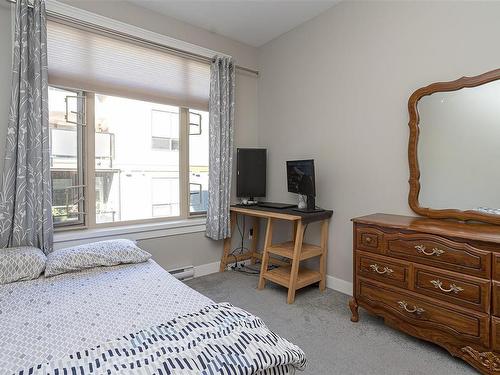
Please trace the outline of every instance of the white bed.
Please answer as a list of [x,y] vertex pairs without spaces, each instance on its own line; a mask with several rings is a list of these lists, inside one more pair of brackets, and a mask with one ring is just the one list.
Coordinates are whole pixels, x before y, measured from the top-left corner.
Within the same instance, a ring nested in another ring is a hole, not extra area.
[[137,330],[166,322],[178,316],[198,310],[214,302],[190,288],[166,272],[153,260],[144,263],[111,267],[100,267],[84,271],[65,274],[49,278],[41,277],[36,280],[0,285],[0,374],[10,374],[19,369],[58,358],[81,349],[95,346]]

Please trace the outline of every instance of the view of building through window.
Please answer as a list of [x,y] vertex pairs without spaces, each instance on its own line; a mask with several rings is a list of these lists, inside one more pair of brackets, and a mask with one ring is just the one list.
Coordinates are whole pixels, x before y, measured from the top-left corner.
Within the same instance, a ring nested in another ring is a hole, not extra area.
[[58,89],[50,87],[49,92],[49,111],[51,159],[52,194],[53,204],[52,208],[54,224],[78,224],[83,223],[84,199],[82,157],[82,153],[79,146],[82,142],[84,121],[82,106],[83,98],[79,92]]
[[208,112],[190,110],[189,117],[189,179],[190,201],[190,213],[205,213],[207,209],[208,197],[208,176],[209,154],[209,119]]
[[155,217],[176,216],[180,215],[180,181],[179,147],[158,147],[156,139],[179,142],[179,108],[160,104],[111,96],[95,94],[95,169],[96,223],[100,223],[146,219]]
[[[87,95],[87,100],[94,100],[92,107],[85,104],[85,94],[51,87],[49,91],[49,105],[51,129],[51,157],[53,192],[53,212],[55,223],[62,224],[82,223],[85,203],[95,205],[95,224],[180,216],[182,202],[184,198],[189,212],[193,214],[206,212],[208,187],[208,113],[204,111],[182,109],[178,107],[100,94]],[[94,176],[95,186],[91,186],[95,202],[85,201],[89,195],[83,187],[83,168],[85,157],[94,158]],[[182,110],[186,113],[186,145],[189,149],[189,160],[185,170],[190,174],[184,178],[180,175],[181,125]],[[85,122],[86,117],[92,118],[95,129],[93,142],[84,142]],[[181,197],[181,183],[189,184],[188,197]],[[85,144],[93,144],[93,150],[85,149]]]

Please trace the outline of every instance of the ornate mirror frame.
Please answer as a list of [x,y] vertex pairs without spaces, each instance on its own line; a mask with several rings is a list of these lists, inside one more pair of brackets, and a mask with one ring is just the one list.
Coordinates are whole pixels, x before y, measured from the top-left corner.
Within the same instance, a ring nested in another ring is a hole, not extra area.
[[408,101],[410,135],[409,140],[408,153],[410,176],[409,182],[410,188],[408,199],[409,205],[413,211],[419,215],[437,219],[455,219],[463,221],[477,221],[500,225],[500,216],[496,215],[478,212],[473,210],[445,209],[434,209],[420,206],[419,200],[420,186],[420,172],[418,160],[419,121],[418,102],[424,97],[439,92],[446,92],[479,86],[493,81],[500,80],[500,68],[474,77],[463,77],[454,81],[434,83],[416,90],[410,97]]

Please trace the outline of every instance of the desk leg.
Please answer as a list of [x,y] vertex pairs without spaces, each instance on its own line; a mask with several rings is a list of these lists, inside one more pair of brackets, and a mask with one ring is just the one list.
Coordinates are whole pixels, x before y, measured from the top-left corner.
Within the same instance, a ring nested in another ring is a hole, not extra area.
[[327,219],[322,221],[321,228],[321,241],[322,253],[320,257],[320,271],[321,279],[319,285],[320,291],[324,291],[326,287],[326,268],[327,264],[328,242],[329,224],[329,220]]
[[260,227],[260,220],[258,217],[254,217],[253,232],[253,237],[251,249],[251,264],[255,264],[257,259],[257,250],[259,237]]
[[302,221],[299,221],[297,227],[296,235],[295,238],[294,251],[291,268],[290,276],[290,280],[288,290],[287,303],[290,304],[294,302],[295,297],[297,280],[300,264],[300,257],[302,249],[303,237],[305,228],[302,223]]
[[265,287],[265,280],[264,275],[267,271],[269,260],[269,254],[268,249],[272,244],[273,219],[268,217],[267,222],[267,226],[265,240],[264,248],[262,258],[261,270],[259,278],[258,289],[261,290]]
[[228,258],[231,251],[232,239],[232,237],[236,223],[237,218],[237,214],[235,212],[231,212],[230,217],[231,233],[231,237],[224,239],[223,250],[223,255],[220,264],[220,272],[224,272],[226,269],[228,262]]

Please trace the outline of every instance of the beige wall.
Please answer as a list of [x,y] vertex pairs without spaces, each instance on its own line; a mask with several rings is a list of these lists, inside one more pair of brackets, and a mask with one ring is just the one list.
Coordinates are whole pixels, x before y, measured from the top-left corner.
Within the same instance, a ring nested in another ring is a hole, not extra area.
[[155,260],[166,269],[169,270],[184,266],[191,265],[198,266],[219,261],[222,250],[222,244],[218,241],[213,241],[206,238],[204,233],[193,233],[189,234],[185,234],[159,238],[149,239],[138,241],[140,247],[150,252]]
[[[496,15],[500,13],[500,2],[343,2],[314,19],[267,44],[258,50],[126,3],[64,0],[88,10],[199,45],[233,55],[240,64],[259,69],[262,73],[259,79],[242,74],[237,76],[236,146],[268,146],[268,200],[295,201],[296,196],[286,193],[285,160],[297,158],[312,158],[316,159],[318,204],[335,210],[331,231],[328,274],[348,281],[352,280],[352,236],[350,219],[356,216],[376,212],[411,214],[407,205],[408,171],[406,156],[408,131],[407,98],[417,88],[437,80],[450,80],[465,75],[474,75],[499,67],[500,49],[495,48],[500,30]],[[150,250],[166,269],[189,264],[199,265],[217,261],[220,255],[220,244],[204,239],[203,232],[141,241],[141,245]],[[8,106],[10,77],[10,11],[0,4],[0,107],[0,138],[4,139]],[[315,228],[307,230],[310,236],[315,234]]]
[[295,201],[296,196],[286,193],[284,162],[288,159],[313,157],[316,161],[318,205],[336,210],[330,232],[329,275],[348,281],[352,281],[352,230],[350,219],[356,216],[377,212],[411,214],[407,204],[408,182],[407,151],[408,129],[407,99],[415,89],[435,81],[455,79],[464,75],[474,75],[500,67],[500,49],[496,48],[500,27],[496,16],[500,13],[500,2],[362,2],[346,1],[262,47],[259,52],[259,134],[260,144],[269,148],[269,200]]
[[[118,7],[116,1],[74,1],[64,0],[68,4],[127,23],[224,53],[232,55],[238,63],[255,69],[257,64],[257,52],[255,48],[160,15],[124,2],[120,2]],[[144,240],[138,243],[152,253],[154,257],[164,268],[169,269],[186,265],[200,265],[219,261],[223,244],[205,238],[203,232]],[[244,73],[237,73],[235,120],[235,146],[256,146],[258,140],[257,129],[257,87],[258,79],[254,76]],[[0,170],[3,166],[3,154],[8,112],[8,107],[10,98],[11,42],[10,5],[0,0],[0,73]]]

